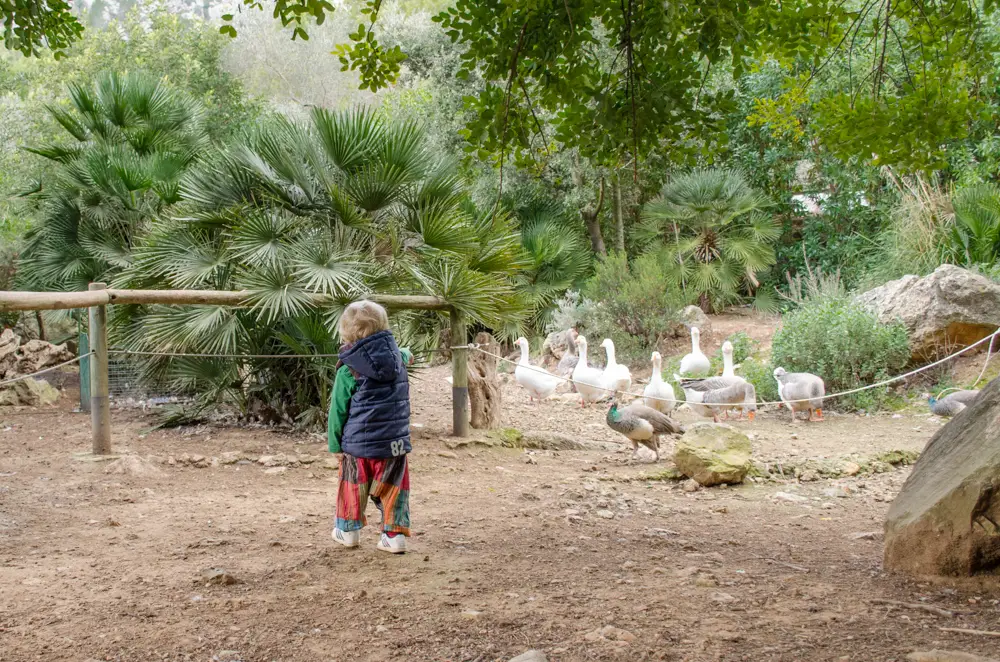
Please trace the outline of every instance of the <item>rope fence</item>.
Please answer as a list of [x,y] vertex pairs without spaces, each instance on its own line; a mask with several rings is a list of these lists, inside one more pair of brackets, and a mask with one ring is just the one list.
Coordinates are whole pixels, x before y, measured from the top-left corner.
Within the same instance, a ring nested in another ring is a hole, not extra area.
[[[479,352],[502,362],[555,378],[565,383],[580,384],[618,396],[628,396],[678,404],[684,404],[684,400],[650,396],[640,393],[609,388],[557,375],[537,366],[523,365],[518,361],[487,351],[477,344],[472,343],[462,346],[414,351],[414,355],[427,355],[465,349]],[[989,340],[987,356],[982,369],[974,384],[973,389],[981,381],[991,359],[995,340],[1000,334],[999,329],[992,334],[968,346],[934,362],[894,377],[872,384],[824,395],[823,399],[841,397],[890,385],[934,368],[974,349]],[[224,354],[138,351],[119,349],[108,349],[108,355],[184,358],[272,359],[302,359],[337,358],[340,354]],[[23,375],[0,382],[1,387],[51,372],[80,361],[96,353],[92,351],[30,374]],[[756,406],[778,405],[790,403],[807,402],[811,399],[782,401],[756,401]],[[722,405],[731,403],[699,402],[705,405]]]
[[[521,365],[518,361],[487,351],[480,345],[471,343],[465,345],[415,351],[414,355],[427,355],[464,350],[476,351],[502,362],[555,378],[564,383],[579,384],[604,391],[615,396],[626,396],[684,405],[685,400],[650,396],[640,393],[609,388],[554,374],[540,367],[529,365]],[[989,340],[989,345],[985,362],[973,387],[981,381],[992,357],[994,342],[1000,334],[999,329],[992,334],[968,346],[934,362],[894,377],[872,384],[824,395],[822,399],[837,398],[887,386],[932,369],[974,349]],[[304,359],[337,358],[340,354],[227,354],[139,351],[120,349],[109,349],[108,354],[113,355],[177,358],[273,359]],[[806,402],[811,399],[782,401],[756,401],[756,406],[764,406]],[[88,354],[33,374],[41,374],[83,359]],[[699,402],[706,406],[733,404],[731,403]],[[25,375],[10,381],[17,381],[34,375]],[[1,386],[11,382],[0,382]]]
[[[120,304],[204,305],[236,307],[249,307],[252,300],[251,293],[242,291],[186,290],[126,290],[108,289],[104,283],[91,283],[86,292],[0,292],[0,312],[11,310],[49,310],[88,309],[89,333],[89,347],[81,347],[81,355],[70,360],[32,373],[0,382],[3,386],[40,375],[89,358],[81,367],[81,405],[86,398],[91,415],[93,454],[107,456],[111,454],[109,356],[130,357],[263,359],[280,359],[308,360],[337,358],[338,354],[255,354],[175,352],[154,352],[108,348],[106,306]],[[449,314],[452,347],[413,352],[419,356],[451,351],[453,435],[460,437],[469,436],[468,357],[469,351],[477,351],[501,362],[551,376],[563,382],[582,383],[614,395],[643,398],[644,394],[574,380],[495,354],[476,344],[465,344],[468,338],[468,324],[464,314],[450,305],[447,300],[436,296],[369,294],[369,298],[391,309],[440,310]],[[976,384],[983,378],[994,349],[994,341],[1000,333],[999,329],[992,334],[942,359],[903,374],[873,384],[826,395],[825,398],[836,398],[890,385],[934,368],[972,350],[989,341],[986,362]],[[755,405],[776,405],[809,401],[801,399],[783,402],[759,401]],[[311,304],[326,305],[330,303],[329,297],[315,295]],[[678,399],[654,396],[649,399],[664,402],[681,403]],[[705,405],[739,406],[743,403],[701,402]],[[89,379],[82,376],[88,369]],[[84,385],[90,394],[84,396]]]
[[[301,354],[225,354],[138,351],[119,349],[109,349],[108,353],[112,355],[187,358],[218,358],[241,359],[303,359],[338,358],[339,354],[335,353]],[[449,353],[457,349],[461,350],[468,349],[467,345],[455,348],[443,348],[412,351],[413,355],[427,355],[439,353]]]
[[[908,378],[934,368],[972,350],[985,342],[990,341],[987,357],[976,384],[982,379],[992,354],[993,342],[1000,333],[1000,328],[992,334],[944,358],[897,376],[872,384],[844,391],[824,395],[823,399],[841,397],[885,386]],[[637,398],[645,398],[656,401],[682,404],[686,401],[669,398],[647,396],[643,394],[620,390],[580,381],[554,374],[542,368],[522,364],[518,361],[488,352],[479,345],[470,342],[465,348],[487,355],[504,362],[561,380],[565,383],[580,384],[615,395],[630,396]],[[807,398],[783,401],[755,401],[756,406],[777,405],[806,402],[812,400]],[[732,403],[700,402],[696,404],[710,406],[736,405]]]

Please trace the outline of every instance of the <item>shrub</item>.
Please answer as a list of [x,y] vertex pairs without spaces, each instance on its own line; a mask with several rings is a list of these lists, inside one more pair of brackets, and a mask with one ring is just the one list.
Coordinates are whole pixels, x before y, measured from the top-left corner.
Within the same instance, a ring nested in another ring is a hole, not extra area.
[[641,361],[649,358],[648,354],[665,338],[673,334],[679,319],[678,314],[685,302],[679,290],[666,279],[655,255],[642,256],[630,265],[623,254],[613,254],[597,266],[594,274],[584,287],[585,300],[594,301],[592,313],[578,326],[583,332],[590,335],[592,347],[596,347],[605,336],[614,340],[621,360]]
[[769,402],[778,402],[780,397],[777,391],[777,383],[773,375],[774,366],[768,362],[755,359],[747,359],[741,364],[740,375],[755,387],[758,401]]
[[[824,378],[828,393],[856,388],[883,380],[901,371],[907,363],[910,355],[909,341],[905,326],[899,323],[881,324],[875,316],[845,297],[831,297],[810,302],[784,317],[782,329],[773,338],[772,363],[789,371],[811,372]],[[885,405],[888,392],[885,387],[839,398],[834,405],[847,410],[872,409]]]
[[575,290],[567,290],[562,297],[555,302],[555,308],[546,327],[547,332],[563,331],[570,328],[576,328],[582,332],[586,330],[586,321],[592,319],[595,314],[596,303],[583,297],[581,293]]
[[824,273],[822,268],[818,266],[813,268],[806,253],[806,247],[804,242],[802,248],[804,269],[805,275],[800,272],[793,277],[790,273],[786,271],[787,293],[778,291],[778,295],[787,302],[795,306],[800,306],[812,301],[847,296],[847,290],[841,278],[840,268],[831,273]]
[[[756,349],[759,343],[751,338],[747,333],[740,331],[727,337],[724,342],[729,341],[733,346],[733,360],[734,364],[740,364],[750,357]],[[721,367],[723,360],[721,346],[713,358],[717,360]]]
[[894,213],[891,226],[882,238],[883,249],[881,259],[874,269],[875,275],[885,280],[911,273],[921,275],[932,272],[939,264],[948,263],[968,267],[980,264],[994,264],[1000,256],[1000,188],[992,184],[981,184],[956,190],[942,185],[936,178],[926,182],[922,177],[911,179],[893,177],[892,181],[900,192],[901,200]]

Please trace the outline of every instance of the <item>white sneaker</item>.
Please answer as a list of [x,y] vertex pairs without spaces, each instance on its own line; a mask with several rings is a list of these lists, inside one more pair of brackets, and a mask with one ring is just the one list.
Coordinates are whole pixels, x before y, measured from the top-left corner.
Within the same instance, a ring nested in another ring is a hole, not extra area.
[[390,538],[387,534],[383,533],[377,546],[377,550],[395,554],[401,554],[406,552],[406,537],[400,534]]
[[356,530],[352,531],[343,531],[335,527],[332,532],[332,538],[337,542],[346,547],[351,548],[359,546],[360,542],[360,532]]

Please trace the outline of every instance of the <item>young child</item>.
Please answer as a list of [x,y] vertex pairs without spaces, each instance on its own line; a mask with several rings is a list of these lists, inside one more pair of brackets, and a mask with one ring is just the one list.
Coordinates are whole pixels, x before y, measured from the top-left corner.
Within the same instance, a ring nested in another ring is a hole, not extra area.
[[328,431],[329,451],[341,454],[335,527],[332,533],[334,540],[349,548],[360,545],[360,532],[366,525],[365,509],[369,496],[383,515],[382,534],[376,549],[395,554],[405,553],[409,530],[409,481],[407,455],[411,450],[409,431],[410,406],[406,365],[413,363],[409,350],[400,350],[389,328],[387,312],[382,306],[367,300],[349,304],[341,317],[339,331],[342,342],[329,413]]

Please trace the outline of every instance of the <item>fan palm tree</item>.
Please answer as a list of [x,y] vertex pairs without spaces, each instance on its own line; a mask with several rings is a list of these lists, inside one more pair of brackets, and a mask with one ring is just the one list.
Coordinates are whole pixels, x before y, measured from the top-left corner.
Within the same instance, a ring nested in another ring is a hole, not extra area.
[[767,200],[749,186],[742,174],[733,170],[717,169],[695,171],[674,178],[664,186],[659,197],[645,205],[641,233],[662,255],[665,264],[687,293],[698,300],[701,307],[707,311],[721,307],[739,299],[742,294],[751,294],[759,285],[758,275],[776,262],[773,245],[780,236],[780,229],[776,222],[762,211],[767,205]]
[[198,103],[160,81],[143,76],[111,73],[101,76],[92,87],[71,85],[69,109],[48,107],[53,117],[66,131],[65,139],[55,144],[27,148],[54,163],[53,175],[25,194],[39,203],[41,219],[30,235],[19,266],[19,284],[35,289],[54,290],[82,290],[92,281],[108,280],[130,265],[136,238],[150,228],[156,218],[179,200],[180,179],[208,143]]
[[519,278],[519,289],[526,297],[532,308],[532,323],[536,329],[543,329],[556,299],[580,282],[589,272],[592,264],[592,254],[584,236],[578,230],[578,223],[565,217],[551,200],[534,196],[527,204],[520,205],[513,212],[519,220],[522,244],[530,262]]
[[947,227],[946,236],[944,261],[962,265],[991,264],[1000,256],[1000,188],[992,184],[983,184],[958,190],[952,197],[954,216],[953,222]]
[[[250,309],[151,307],[133,310],[121,322],[122,337],[134,349],[196,353],[281,355],[336,353],[335,329],[341,306],[320,312],[312,308],[313,294],[324,294],[343,304],[373,292],[438,295],[476,322],[495,328],[519,326],[529,314],[516,291],[515,277],[527,263],[514,222],[504,214],[477,214],[469,208],[453,162],[435,158],[417,124],[392,122],[379,114],[364,110],[336,113],[316,109],[306,125],[276,120],[187,173],[181,185],[182,203],[170,221],[156,226],[136,249],[120,281],[131,286],[199,289],[244,289],[251,292]],[[204,405],[224,396],[239,402],[246,413],[265,419],[313,423],[321,420],[336,359],[308,360],[264,358],[230,362],[195,358],[182,362],[150,361],[147,370],[180,386],[201,391]],[[417,328],[420,316],[405,316]]]

